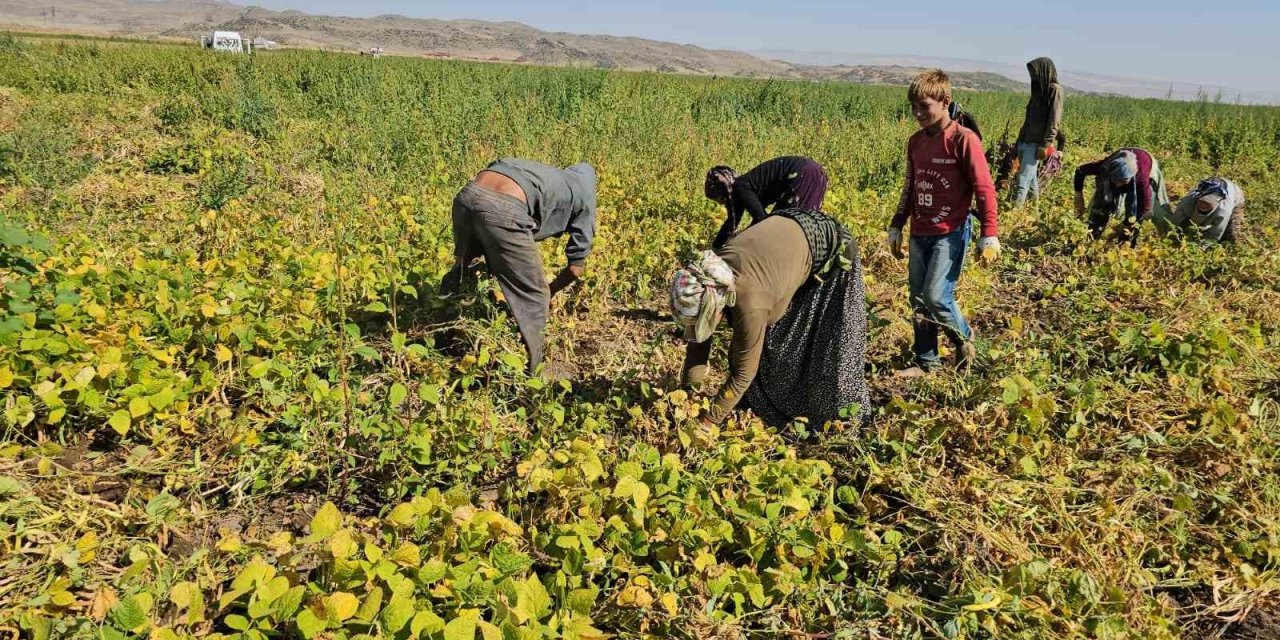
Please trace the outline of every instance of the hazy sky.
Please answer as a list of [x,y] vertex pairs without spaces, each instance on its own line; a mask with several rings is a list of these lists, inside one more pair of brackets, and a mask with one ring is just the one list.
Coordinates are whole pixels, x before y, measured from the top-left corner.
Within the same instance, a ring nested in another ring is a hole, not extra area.
[[1062,69],[1135,78],[1227,86],[1242,90],[1280,91],[1280,0],[1162,0],[1044,2],[1033,0],[875,2],[808,0],[776,1],[662,0],[622,5],[603,2],[490,1],[322,0],[234,0],[239,4],[254,4],[273,9],[298,9],[313,13],[367,17],[389,12],[422,18],[513,20],[546,30],[633,36],[742,51],[783,50],[901,54],[963,58],[1018,64],[1039,55],[1053,56]]

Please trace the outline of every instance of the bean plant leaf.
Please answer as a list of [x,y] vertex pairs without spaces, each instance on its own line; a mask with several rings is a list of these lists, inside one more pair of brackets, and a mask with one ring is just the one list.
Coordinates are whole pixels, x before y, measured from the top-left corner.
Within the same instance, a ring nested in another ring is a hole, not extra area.
[[322,541],[334,534],[341,527],[342,515],[332,502],[326,502],[313,517],[310,524],[310,535],[300,542],[307,543]]

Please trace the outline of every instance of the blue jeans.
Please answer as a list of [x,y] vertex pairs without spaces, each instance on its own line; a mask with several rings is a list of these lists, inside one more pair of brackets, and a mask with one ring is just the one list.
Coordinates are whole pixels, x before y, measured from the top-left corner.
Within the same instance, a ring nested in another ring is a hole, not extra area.
[[914,340],[913,349],[917,365],[926,370],[939,366],[938,341],[939,328],[944,331],[958,348],[971,337],[971,331],[955,300],[955,288],[962,270],[964,256],[970,237],[970,224],[967,219],[963,226],[949,234],[937,236],[911,236],[909,247],[909,286],[913,315]]
[[1015,206],[1019,206],[1025,203],[1029,193],[1033,193],[1035,198],[1039,199],[1039,187],[1037,177],[1039,144],[1025,142],[1020,142],[1016,145],[1020,163],[1020,167],[1016,177]]

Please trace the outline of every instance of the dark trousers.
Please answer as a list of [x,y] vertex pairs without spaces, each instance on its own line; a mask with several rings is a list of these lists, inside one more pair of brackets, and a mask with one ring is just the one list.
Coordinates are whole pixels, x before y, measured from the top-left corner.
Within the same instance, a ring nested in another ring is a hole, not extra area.
[[528,353],[528,371],[532,374],[543,359],[545,326],[547,322],[550,292],[533,235],[536,225],[529,213],[527,205],[516,198],[469,184],[454,198],[452,216],[456,264],[441,284],[442,292],[457,289],[473,260],[483,255],[489,271],[497,280],[514,317]]

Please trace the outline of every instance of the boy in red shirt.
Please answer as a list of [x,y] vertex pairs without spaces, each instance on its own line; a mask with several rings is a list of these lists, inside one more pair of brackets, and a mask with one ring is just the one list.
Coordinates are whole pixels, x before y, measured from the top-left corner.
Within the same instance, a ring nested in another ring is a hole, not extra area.
[[902,259],[903,227],[910,219],[909,286],[913,312],[915,366],[897,373],[908,378],[922,375],[939,366],[938,332],[941,327],[955,344],[957,365],[965,367],[974,359],[973,333],[953,297],[970,237],[970,208],[976,198],[982,238],[978,246],[984,261],[994,262],[1001,252],[997,232],[996,193],[980,140],[974,132],[951,120],[947,112],[952,99],[950,78],[940,70],[929,70],[916,77],[907,92],[920,131],[912,135],[907,144],[907,176],[897,211],[888,230],[888,243],[893,256]]

